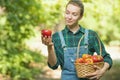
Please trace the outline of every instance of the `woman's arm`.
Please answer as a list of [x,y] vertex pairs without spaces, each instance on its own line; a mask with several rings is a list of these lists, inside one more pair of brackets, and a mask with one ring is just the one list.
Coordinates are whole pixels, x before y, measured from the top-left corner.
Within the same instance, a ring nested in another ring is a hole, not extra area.
[[[86,74],[86,77],[90,79],[91,80],[91,79],[94,80],[99,80],[104,74],[107,70],[111,68],[112,64],[112,57],[111,59],[110,54],[107,53],[104,46],[102,42],[98,36],[96,32],[93,31],[92,33],[92,37],[91,40],[94,41],[91,46],[93,46],[95,52],[99,55],[100,55],[100,49],[101,51],[101,56],[103,56],[104,60],[104,65],[102,69],[98,66],[94,66],[95,69],[96,67],[96,71],[95,72],[90,74]],[[101,45],[101,50],[100,48]],[[99,41],[100,41],[100,42],[99,43]]]
[[48,50],[48,63],[51,68],[56,65],[57,61],[56,55],[54,49],[54,45],[52,41],[52,38],[50,37],[43,37],[42,35],[41,40],[42,38],[42,43],[46,45]]
[[53,45],[49,45],[48,47],[47,45],[48,51],[48,63],[51,65],[49,66],[53,66],[57,63],[56,54],[55,56],[54,46]]

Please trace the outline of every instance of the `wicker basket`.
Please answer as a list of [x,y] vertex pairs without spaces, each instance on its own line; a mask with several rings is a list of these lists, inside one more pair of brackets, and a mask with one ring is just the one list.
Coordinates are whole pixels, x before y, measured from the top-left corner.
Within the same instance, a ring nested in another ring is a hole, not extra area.
[[99,66],[101,69],[103,67],[104,63],[105,62],[96,62],[98,63],[91,64],[79,63],[75,63],[76,73],[77,71],[77,76],[80,78],[85,78],[85,75],[91,73],[95,72],[96,70],[94,67],[94,65]]
[[[97,70],[94,68],[94,64],[95,65],[101,68],[102,68],[104,64],[104,62],[97,62],[92,64],[80,63],[74,63],[76,69],[77,75],[79,78],[85,78],[85,75],[91,73],[95,72]],[[77,53],[77,58],[79,58],[79,50],[80,46],[79,46],[81,41],[84,36],[80,39],[80,40],[78,44]],[[100,42],[98,39],[100,47],[100,56],[101,54],[101,50],[102,52]]]

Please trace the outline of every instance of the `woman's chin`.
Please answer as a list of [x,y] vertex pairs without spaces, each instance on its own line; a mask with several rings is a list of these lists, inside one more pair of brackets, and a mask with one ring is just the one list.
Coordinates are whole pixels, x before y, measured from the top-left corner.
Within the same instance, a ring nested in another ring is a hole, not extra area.
[[68,26],[72,26],[74,24],[69,23],[65,24]]

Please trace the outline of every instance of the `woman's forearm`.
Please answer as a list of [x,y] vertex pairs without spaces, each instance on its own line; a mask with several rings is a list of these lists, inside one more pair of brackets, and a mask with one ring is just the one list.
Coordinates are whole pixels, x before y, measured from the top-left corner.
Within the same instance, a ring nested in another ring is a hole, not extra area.
[[103,73],[107,71],[110,66],[109,64],[105,62],[103,68],[102,69]]
[[47,47],[48,49],[48,63],[52,66],[54,66],[56,64],[57,60],[56,55],[54,50],[54,46],[52,45],[51,45]]

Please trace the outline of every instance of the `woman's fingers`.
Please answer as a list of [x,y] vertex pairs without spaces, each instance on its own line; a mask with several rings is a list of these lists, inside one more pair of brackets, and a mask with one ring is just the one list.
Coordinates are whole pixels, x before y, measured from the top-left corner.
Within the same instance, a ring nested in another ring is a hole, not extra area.
[[45,37],[41,36],[42,42],[42,43],[46,45],[50,45],[53,44],[52,41],[51,37],[49,36],[50,37],[44,36]]
[[97,77],[98,76],[94,76],[89,78],[91,80],[98,80]]
[[96,74],[94,71],[94,73],[86,74],[85,77],[89,78],[97,75]]
[[98,66],[94,65],[94,69],[98,70],[102,69]]

